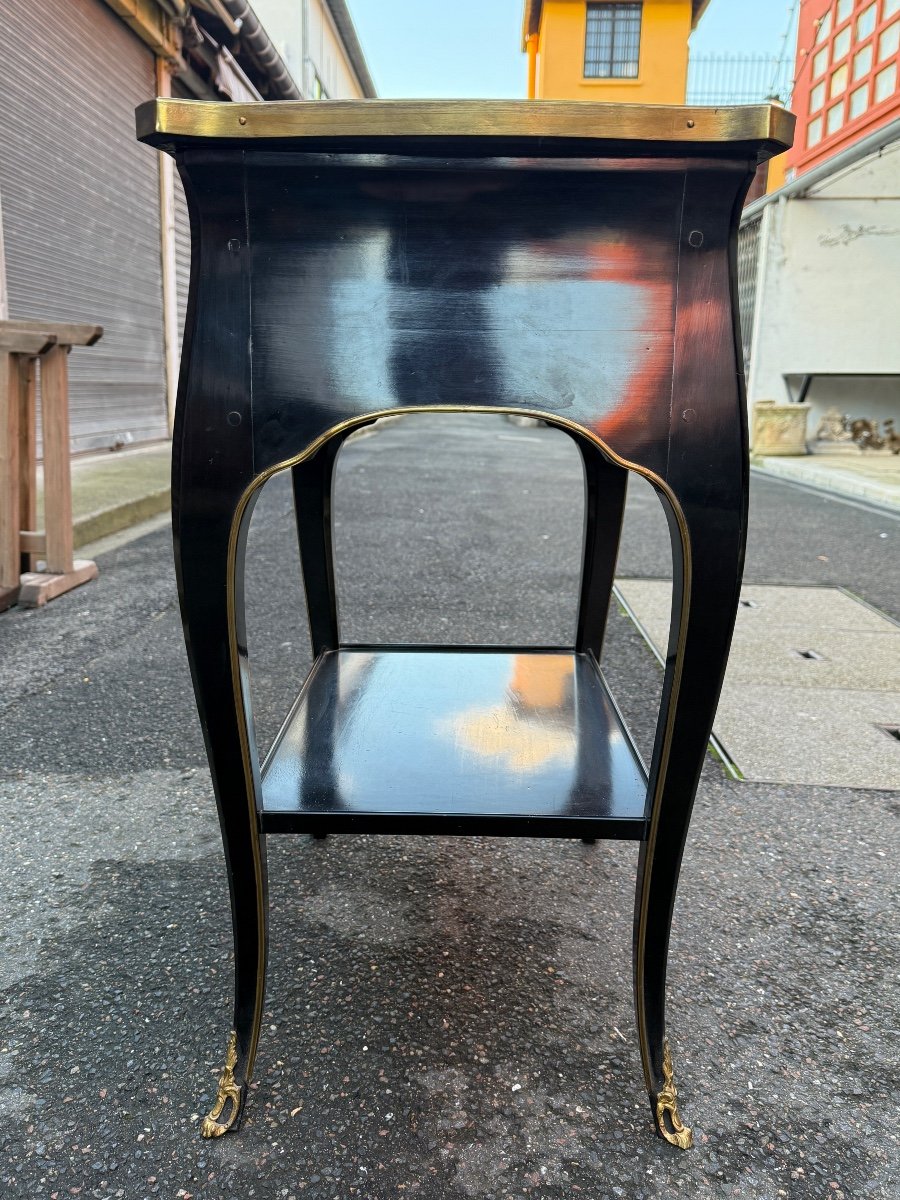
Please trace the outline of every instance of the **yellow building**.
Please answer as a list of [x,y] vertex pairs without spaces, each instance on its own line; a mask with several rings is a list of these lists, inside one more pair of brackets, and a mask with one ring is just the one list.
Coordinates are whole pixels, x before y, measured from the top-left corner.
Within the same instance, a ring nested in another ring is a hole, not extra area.
[[537,98],[668,104],[685,103],[689,37],[710,0],[613,0],[604,4],[578,0],[525,0],[523,23],[523,48],[529,55],[529,98]]

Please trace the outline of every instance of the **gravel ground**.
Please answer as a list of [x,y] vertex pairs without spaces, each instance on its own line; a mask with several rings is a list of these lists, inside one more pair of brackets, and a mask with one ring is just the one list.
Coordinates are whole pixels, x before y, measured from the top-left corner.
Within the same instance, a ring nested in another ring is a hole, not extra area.
[[[272,958],[257,1078],[242,1131],[212,1144],[199,1139],[198,1118],[210,1106],[230,1024],[231,952],[224,865],[177,615],[169,538],[161,531],[102,556],[100,581],[39,610],[0,617],[0,690],[2,718],[0,901],[6,912],[0,963],[5,1015],[0,1040],[0,1194],[4,1197],[313,1197],[591,1197],[893,1198],[897,1196],[896,794],[734,783],[708,759],[685,860],[671,946],[669,1020],[683,1113],[695,1131],[696,1148],[683,1154],[654,1137],[642,1082],[630,997],[630,924],[636,848],[628,843],[387,837],[271,838]],[[574,449],[562,435],[487,418],[432,418],[393,423],[347,447],[339,476],[336,535],[346,636],[353,639],[556,641],[572,634],[581,520],[581,486]],[[747,579],[838,584],[897,615],[897,521],[755,476]],[[251,537],[250,643],[259,734],[269,741],[309,662],[285,481],[273,481],[257,509]],[[624,616],[613,613],[604,667],[641,747],[648,751],[660,678],[653,659]],[[669,563],[664,520],[642,485],[631,494],[620,573],[660,576]]]

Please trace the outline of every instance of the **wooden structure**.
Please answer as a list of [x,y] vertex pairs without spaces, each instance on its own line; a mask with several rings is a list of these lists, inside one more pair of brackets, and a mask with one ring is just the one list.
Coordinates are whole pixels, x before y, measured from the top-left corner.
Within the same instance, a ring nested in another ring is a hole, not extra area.
[[[639,843],[633,944],[636,1023],[647,1090],[658,1134],[682,1148],[692,1140],[679,1115],[664,1016],[668,940],[681,855],[726,663],[739,594],[746,524],[747,434],[734,294],[736,220],[758,162],[788,146],[794,119],[781,108],[693,109],[544,102],[394,102],[240,105],[158,101],[138,109],[138,135],[175,156],[192,209],[193,269],[175,428],[172,493],[178,586],[190,663],[216,794],[229,874],[236,955],[234,1024],[218,1094],[202,1132],[217,1137],[240,1122],[260,1032],[267,953],[266,838],[279,833],[438,833],[633,839]],[[352,645],[341,638],[332,551],[331,486],[338,448],[351,432],[385,414],[433,411],[515,413],[543,418],[574,437],[587,479],[584,560],[577,630],[570,646]],[[672,620],[654,754],[645,770],[599,668],[629,471],[651,482],[669,519],[674,567]],[[291,471],[314,664],[265,763],[261,763],[253,728],[244,610],[244,551],[251,512],[264,482],[280,471]]]
[[[0,612],[16,603],[35,607],[97,576],[96,563],[74,559],[69,436],[67,356],[72,346],[91,346],[103,335],[101,326],[25,320],[0,320]],[[43,446],[45,532],[37,531],[37,380],[40,384],[41,425]],[[45,566],[40,572],[32,569],[43,559]]]

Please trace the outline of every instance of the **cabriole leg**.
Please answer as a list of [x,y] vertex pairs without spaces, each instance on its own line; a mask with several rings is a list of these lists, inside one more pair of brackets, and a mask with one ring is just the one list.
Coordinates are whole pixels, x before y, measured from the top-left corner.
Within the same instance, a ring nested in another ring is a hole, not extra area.
[[577,438],[584,466],[585,497],[583,561],[575,643],[576,651],[590,651],[599,663],[606,628],[625,507],[628,471],[609,461],[595,444],[584,438]]
[[737,161],[713,180],[707,171],[687,171],[682,211],[669,445],[665,473],[666,489],[658,488],[669,522],[673,551],[673,613],[656,741],[650,775],[651,816],[647,838],[641,847],[636,894],[634,950],[635,998],[643,1068],[659,1136],[684,1149],[693,1141],[679,1114],[672,1059],[665,1031],[665,986],[670,927],[687,829],[724,676],[739,597],[746,531],[748,480],[746,414],[737,328],[736,247],[732,216],[737,211],[752,177],[753,166]]
[[[689,555],[682,555],[680,537],[673,536],[673,613],[659,725],[651,770],[650,795],[655,797],[649,832],[640,849],[636,893],[634,939],[634,982],[639,1041],[649,1097],[659,1135],[677,1147],[690,1148],[693,1136],[680,1117],[672,1060],[665,1029],[665,991],[669,939],[681,861],[693,802],[714,718],[732,634],[741,576],[742,544],[739,518],[736,513],[729,531],[720,513],[711,530],[699,513],[689,529]],[[690,586],[689,611],[679,638],[682,597]],[[681,639],[683,658],[679,680],[676,662]]]
[[[575,649],[580,652],[591,652],[599,664],[607,622],[624,513],[628,472],[608,460],[594,443],[580,436],[576,439],[583,461],[585,484],[585,502],[582,573],[578,610]],[[584,837],[580,840],[586,845],[595,845],[597,838]]]
[[314,658],[324,651],[337,649],[339,637],[338,616],[333,553],[332,516],[332,494],[335,461],[344,437],[337,435],[330,439],[312,456],[291,469],[297,530],[301,563],[307,606],[312,652]]
[[[234,1019],[215,1103],[200,1127],[204,1137],[218,1137],[239,1125],[256,1054],[263,1006],[267,952],[267,883],[264,839],[258,827],[257,804],[260,788],[246,678],[246,644],[243,589],[244,549],[250,509],[245,514],[237,544],[234,580],[230,579],[228,556],[230,521],[207,513],[179,511],[177,500],[174,522],[179,588],[187,649],[215,792],[223,839],[230,892],[235,955]],[[232,669],[230,625],[232,619],[239,663],[237,674]]]

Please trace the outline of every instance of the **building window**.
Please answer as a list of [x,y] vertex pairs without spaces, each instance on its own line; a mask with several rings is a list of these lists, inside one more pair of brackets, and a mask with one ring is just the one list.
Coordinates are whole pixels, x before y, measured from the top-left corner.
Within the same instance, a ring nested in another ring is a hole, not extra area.
[[585,78],[638,78],[642,3],[587,3],[584,73]]
[[836,14],[837,23],[839,24],[850,16],[852,12],[854,4],[854,0],[838,0]]
[[879,103],[889,98],[896,91],[897,81],[897,64],[895,63],[876,75],[874,85],[874,103]]
[[840,95],[846,90],[848,79],[848,68],[847,64],[843,64],[832,73],[830,87],[830,96],[833,97]]
[[822,138],[822,128],[823,122],[820,116],[809,122],[807,129],[807,147],[810,148],[817,144]]
[[900,11],[900,0],[884,0],[883,19],[886,20],[899,11]]
[[875,28],[876,20],[876,4],[872,3],[869,7],[864,10],[857,19],[857,40],[862,40],[872,34]]
[[871,69],[873,53],[872,44],[870,43],[859,51],[855,56],[853,60],[853,79],[857,80],[868,74]]
[[827,46],[813,56],[812,77],[816,78],[824,73],[828,65],[829,53]]
[[854,119],[863,114],[868,106],[868,84],[863,85],[850,94],[849,107],[849,119]]
[[878,60],[883,61],[897,53],[900,48],[900,22],[897,22],[884,30],[879,39]]
[[810,104],[809,109],[811,113],[818,111],[823,106],[825,99],[825,84],[823,80],[813,88],[810,94]]
[[826,131],[829,136],[839,130],[843,124],[843,102],[840,102],[828,109],[826,123]]
[[832,26],[832,14],[830,10],[822,16],[817,23],[817,28],[815,40],[817,44],[822,42],[829,36]]
[[846,55],[850,47],[851,30],[849,26],[835,36],[833,42],[832,57],[833,61],[837,61]]

